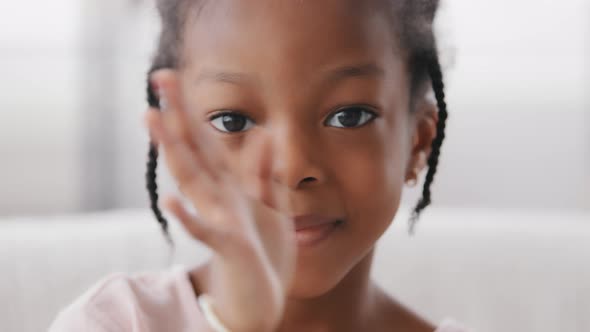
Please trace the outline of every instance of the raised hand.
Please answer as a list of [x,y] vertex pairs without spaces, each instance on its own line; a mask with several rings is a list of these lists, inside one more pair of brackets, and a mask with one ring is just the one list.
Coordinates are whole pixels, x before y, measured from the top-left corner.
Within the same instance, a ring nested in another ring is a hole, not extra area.
[[161,70],[152,75],[152,81],[158,88],[161,101],[165,109],[161,111],[150,109],[145,120],[153,139],[164,152],[167,165],[182,193],[193,204],[199,215],[193,215],[186,210],[178,198],[169,196],[164,205],[176,216],[191,235],[212,249],[214,254],[210,263],[205,292],[211,297],[214,310],[222,321],[234,332],[271,331],[280,323],[285,303],[286,293],[292,282],[295,267],[296,249],[294,225],[290,218],[287,188],[273,180],[273,146],[270,137],[263,138],[250,148],[252,152],[249,156],[257,162],[248,177],[238,176],[224,158],[226,149],[223,144],[206,134],[204,130],[191,122],[185,109],[177,72],[170,70]]

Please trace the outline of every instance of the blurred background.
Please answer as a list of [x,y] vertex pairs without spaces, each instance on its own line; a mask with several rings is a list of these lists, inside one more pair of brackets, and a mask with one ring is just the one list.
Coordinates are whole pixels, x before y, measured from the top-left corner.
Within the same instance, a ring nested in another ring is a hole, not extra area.
[[[149,206],[143,182],[148,140],[140,117],[146,108],[144,93],[146,73],[160,26],[151,0],[59,0],[51,1],[0,1],[0,70],[3,74],[0,103],[0,216],[57,214]],[[526,0],[512,1],[448,0],[443,2],[437,26],[445,66],[450,119],[439,172],[434,188],[435,205],[446,207],[480,207],[504,209],[555,209],[590,210],[590,2],[586,0],[540,1]],[[409,191],[403,203],[413,204],[418,193]],[[163,190],[173,189],[167,176],[163,173]]]
[[[590,0],[444,0],[436,24],[445,74],[450,115],[439,168],[433,189],[433,206],[426,210],[415,238],[408,237],[404,229],[408,211],[418,199],[419,189],[406,190],[398,222],[383,237],[376,256],[375,277],[388,291],[435,322],[450,315],[481,331],[590,332],[590,149]],[[0,0],[0,281],[0,331],[43,331],[60,311],[100,278],[114,271],[137,271],[163,267],[171,262],[184,263],[205,260],[207,251],[171,221],[173,237],[180,245],[172,257],[151,214],[144,179],[148,140],[141,118],[146,109],[145,80],[160,26],[152,0]],[[159,167],[161,192],[177,191],[164,167]]]

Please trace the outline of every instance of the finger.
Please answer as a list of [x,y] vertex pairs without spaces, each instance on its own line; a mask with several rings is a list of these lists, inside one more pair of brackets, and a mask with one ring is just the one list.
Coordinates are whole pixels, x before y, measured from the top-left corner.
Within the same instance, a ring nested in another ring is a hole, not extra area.
[[157,143],[158,145],[162,145],[166,142],[171,142],[173,138],[169,136],[167,131],[164,128],[161,122],[161,116],[159,112],[153,108],[151,108],[144,114],[144,122],[149,132],[151,138],[153,142]]
[[215,181],[208,173],[203,170],[199,162],[184,141],[173,135],[163,126],[160,113],[156,111],[150,111],[146,116],[146,121],[155,138],[162,146],[165,152],[166,162],[170,172],[176,180],[182,193],[186,195],[193,203],[198,210],[198,205],[210,203],[214,199],[217,192]]
[[276,210],[286,215],[291,215],[292,211],[292,207],[290,197],[290,191],[288,186],[282,183],[277,181],[269,180],[270,189],[271,195],[275,198],[275,202]]
[[156,88],[158,96],[160,100],[160,106],[163,111],[178,112],[183,110],[182,103],[183,100],[177,73],[175,70],[167,69],[162,69],[152,73],[151,80]]
[[182,91],[176,71],[168,69],[162,69],[153,73],[151,78],[153,83],[157,88],[157,92],[160,103],[160,109],[164,115],[163,116],[165,126],[171,131],[177,133],[183,139],[196,151],[198,147],[194,139],[193,134],[194,128],[192,128],[190,118],[185,110],[183,103]]
[[162,69],[153,73],[151,79],[152,83],[156,88],[160,104],[160,110],[166,114],[165,121],[169,128],[180,133],[182,137],[190,138],[190,132],[187,126],[188,123],[185,112],[183,112],[181,91],[177,76],[176,71],[169,69]]
[[206,137],[200,128],[192,122],[183,101],[182,91],[178,76],[175,71],[164,69],[154,73],[153,78],[158,87],[166,108],[164,112],[164,117],[166,125],[171,131],[177,132],[180,137],[186,141],[191,149],[195,152],[203,168],[215,178],[219,178],[222,176],[218,172],[228,170],[224,161],[220,156],[223,154],[217,152],[220,148],[210,149],[211,145],[216,142]]
[[[194,138],[197,128],[191,125],[190,118],[187,113],[184,106],[181,86],[179,82],[178,76],[176,71],[169,69],[162,69],[152,73],[152,80],[157,88],[160,101],[160,110],[162,111],[164,124],[169,131],[175,133],[188,144],[190,148],[196,152],[199,152],[199,144]],[[202,161],[203,167],[210,172],[212,169],[206,161]]]
[[272,168],[270,164],[272,160],[270,151],[271,147],[267,139],[263,140],[258,149],[257,164],[257,173],[256,175],[258,179],[259,191],[261,200],[266,203],[273,208],[277,208],[275,199],[272,194],[271,176]]
[[213,134],[202,131],[203,132],[199,132],[198,138],[200,143],[201,150],[204,156],[210,161],[210,165],[220,173],[228,175],[224,173],[230,173],[230,164],[229,159],[230,151],[221,139],[215,137]]
[[262,196],[263,190],[259,174],[265,172],[260,170],[260,160],[262,156],[262,149],[265,147],[260,143],[265,143],[260,140],[255,140],[254,142],[246,145],[244,154],[250,157],[245,162],[247,164],[237,169],[239,173],[238,181],[240,188],[253,199],[263,202],[265,204],[270,206],[273,202],[264,201]]
[[275,157],[274,154],[274,146],[270,136],[262,141],[261,145],[258,152],[258,166],[257,175],[259,183],[261,200],[266,203],[271,207],[279,211],[286,213],[289,211],[288,188],[280,183],[276,182],[273,178]]
[[217,244],[215,233],[215,231],[210,227],[200,218],[188,212],[181,201],[177,198],[173,196],[167,196],[164,200],[164,206],[171,212],[172,212],[181,223],[187,232],[194,238],[202,242],[210,248],[215,249]]
[[216,179],[220,177],[218,174],[218,170],[202,148],[203,144],[197,142],[199,141],[194,139],[197,133],[187,125],[185,119],[184,121],[180,115],[184,112],[176,112],[166,111],[161,116],[165,129],[178,140],[183,141],[189,150],[189,151],[198,162],[200,166],[201,171],[207,172],[212,177]]
[[148,132],[149,137],[151,143],[157,146],[159,143],[156,136],[157,136],[155,132],[150,127],[150,122],[151,112],[157,113],[158,111],[157,109],[149,107],[147,112],[143,115],[143,123]]

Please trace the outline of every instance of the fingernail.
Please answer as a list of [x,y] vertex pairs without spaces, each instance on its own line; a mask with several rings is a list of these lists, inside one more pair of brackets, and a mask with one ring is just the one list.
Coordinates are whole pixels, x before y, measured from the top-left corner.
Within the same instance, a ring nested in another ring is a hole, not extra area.
[[167,99],[166,96],[164,89],[160,90],[159,103],[159,107],[161,111],[165,111],[167,109],[168,105]]
[[159,91],[160,89],[159,85],[154,79],[150,80],[150,84],[153,92],[157,95],[159,95]]

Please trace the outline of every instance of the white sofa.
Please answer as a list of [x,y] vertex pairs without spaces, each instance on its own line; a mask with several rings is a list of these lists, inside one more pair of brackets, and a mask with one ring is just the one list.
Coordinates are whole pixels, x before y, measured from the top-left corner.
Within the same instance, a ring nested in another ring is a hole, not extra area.
[[[590,332],[590,215],[581,213],[539,213],[508,211],[431,209],[424,214],[414,237],[409,237],[406,230],[407,211],[401,211],[392,226],[380,241],[373,271],[375,278],[400,300],[435,322],[450,316],[481,332],[533,331],[538,332]],[[179,246],[172,257],[155,221],[148,210],[121,210],[94,214],[51,217],[23,217],[0,220],[0,332],[23,332],[44,331],[60,309],[104,275],[116,271],[134,271],[166,268],[170,264],[196,264],[208,255],[208,250],[188,238],[176,223],[172,222],[172,232]]]

